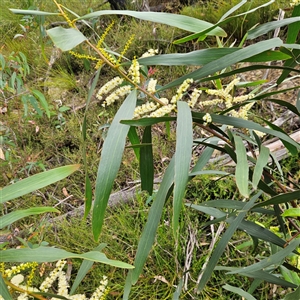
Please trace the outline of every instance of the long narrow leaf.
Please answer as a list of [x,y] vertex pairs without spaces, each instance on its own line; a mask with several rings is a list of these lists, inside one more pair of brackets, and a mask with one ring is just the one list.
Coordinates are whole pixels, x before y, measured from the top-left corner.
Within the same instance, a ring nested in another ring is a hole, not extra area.
[[31,215],[35,215],[44,213],[49,212],[59,213],[59,210],[56,209],[52,207],[35,207],[31,208],[23,210],[17,210],[0,217],[0,229],[2,229],[5,227],[10,225],[16,221]]
[[218,261],[225,249],[229,241],[234,233],[238,228],[244,218],[249,210],[251,209],[257,199],[262,193],[263,192],[259,192],[250,199],[248,203],[246,203],[242,210],[232,222],[229,227],[226,231],[217,245],[203,273],[197,289],[198,291],[199,292],[203,290],[210,277],[213,272],[216,265],[217,265]]
[[[73,283],[72,287],[70,291],[70,295],[72,295],[76,292],[75,291],[86,275],[92,267],[94,263],[93,261],[87,260],[83,260],[81,265],[78,271],[75,279]],[[107,245],[102,243],[96,247],[93,251],[102,251],[102,249]]]
[[1,293],[0,295],[4,298],[2,299],[9,300],[13,300],[13,299],[4,281],[1,272],[0,275],[0,289]]
[[262,280],[271,283],[284,287],[296,288],[298,286],[296,285],[291,283],[278,277],[278,276],[271,274],[265,271],[254,271],[256,272],[246,273],[248,274],[242,273],[240,273],[240,275],[249,277]]
[[121,124],[119,120],[132,118],[136,103],[137,92],[134,89],[128,96],[123,103],[116,114],[110,127],[106,138],[104,142],[96,180],[95,197],[94,205],[92,215],[92,228],[95,240],[99,238],[104,220],[104,216],[110,194],[112,189],[113,183],[120,167],[121,162],[129,126]]
[[[133,126],[131,126],[128,132],[128,138],[132,146],[141,144],[140,143],[140,140],[135,127]],[[140,160],[140,151],[139,147],[133,147],[133,149],[137,159]]]
[[175,159],[173,158],[170,163],[161,182],[160,187],[157,193],[153,203],[150,209],[147,221],[139,241],[138,247],[135,259],[134,264],[135,269],[130,272],[132,273],[128,276],[131,276],[132,284],[136,283],[141,272],[145,262],[151,249],[155,239],[156,231],[160,221],[163,209],[168,193],[173,183],[174,175],[174,171]]
[[132,269],[133,266],[123,262],[115,260],[108,259],[105,254],[98,251],[92,251],[81,254],[78,254],[66,251],[65,250],[51,247],[45,247],[41,246],[37,248],[8,249],[0,251],[1,261],[4,262],[35,262],[39,263],[46,262],[53,262],[57,261],[61,259],[74,258],[79,258],[102,263],[121,268]]
[[225,285],[221,287],[223,288],[234,293],[239,295],[240,296],[244,299],[249,300],[256,300],[256,298],[252,296],[252,295],[245,291],[240,288],[235,287],[228,284]]
[[293,200],[296,200],[300,198],[300,190],[296,190],[296,191],[288,193],[286,193],[275,196],[268,200],[255,205],[255,207],[259,207],[271,205],[277,204],[281,204],[289,202]]
[[191,161],[192,153],[193,138],[192,117],[191,113],[190,108],[186,102],[178,101],[177,107],[178,109],[176,135],[175,163],[174,185],[173,208],[173,233],[176,238],[178,234],[177,230],[179,226],[179,218],[182,206],[182,200],[184,196],[189,175],[189,170]]
[[141,189],[147,191],[151,196],[153,192],[154,174],[153,154],[152,145],[152,128],[151,126],[147,126],[144,130],[143,138],[142,139],[142,143],[148,144],[148,145],[140,148],[140,155],[139,164],[140,168],[141,184]]
[[300,17],[292,17],[294,18],[289,18],[281,20],[270,22],[263,24],[249,31],[247,39],[254,39],[269,32],[270,31],[280,27],[288,25],[300,21]]
[[[295,141],[288,136],[287,134],[273,130],[269,128],[264,127],[258,124],[251,121],[241,119],[233,117],[220,115],[211,114],[212,119],[213,123],[219,123],[223,124],[230,125],[237,128],[246,128],[255,130],[263,132],[277,137],[281,139],[286,141],[297,148],[299,151],[300,149],[300,144]],[[203,113],[192,112],[194,122],[203,122]]]
[[236,147],[237,163],[235,173],[235,177],[237,186],[241,194],[242,195],[247,198],[249,197],[249,187],[248,183],[249,179],[249,166],[247,158],[247,154],[242,138],[234,134],[235,146]]
[[[120,15],[126,15],[143,20],[152,22],[165,24],[182,29],[187,31],[194,32],[201,31],[209,28],[213,26],[211,23],[194,18],[182,15],[157,12],[141,12],[124,10],[120,11],[114,10],[102,10],[85,15],[78,19],[88,19],[97,17],[105,15],[111,15],[115,14]],[[227,36],[226,32],[222,28],[218,27],[207,33],[207,35],[215,35],[225,37]]]
[[260,153],[255,166],[252,179],[252,183],[254,188],[256,189],[258,184],[260,180],[265,166],[267,165],[270,152],[269,148],[266,147],[262,145],[260,148]]
[[205,65],[200,69],[183,76],[166,85],[159,90],[170,89],[168,88],[174,87],[180,84],[185,80],[191,78],[197,80],[208,76],[226,68],[234,64],[253,56],[276,47],[280,47],[283,43],[281,39],[277,38],[273,38],[266,41],[262,41],[239,50],[233,53],[226,55],[223,57],[215,60]]
[[79,169],[80,165],[76,164],[74,165],[70,165],[57,168],[37,174],[21,180],[11,185],[4,187],[1,191],[0,203],[2,204],[10,200],[20,197],[36,190],[44,187],[63,179]]
[[287,246],[276,253],[267,258],[264,259],[259,262],[247,267],[239,268],[235,270],[228,273],[226,274],[235,274],[243,272],[245,274],[249,272],[252,272],[262,270],[270,266],[275,265],[280,265],[285,258],[289,255],[298,247],[300,243],[300,239],[298,239],[293,241]]
[[45,16],[60,15],[60,13],[53,13],[47,12],[36,10],[29,10],[13,9],[9,9],[12,13],[16,14],[31,15]]

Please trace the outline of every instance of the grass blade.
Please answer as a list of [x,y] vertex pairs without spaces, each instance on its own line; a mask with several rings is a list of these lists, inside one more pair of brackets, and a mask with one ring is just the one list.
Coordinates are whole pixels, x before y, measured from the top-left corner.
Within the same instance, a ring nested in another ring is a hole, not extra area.
[[61,180],[74,172],[79,169],[80,165],[75,163],[74,165],[70,165],[57,168],[37,174],[21,180],[11,185],[4,187],[1,191],[0,203],[2,204],[10,200],[15,199],[22,196],[39,189]]
[[247,153],[242,138],[236,135],[234,135],[235,147],[236,149],[237,161],[235,173],[235,177],[237,186],[240,192],[243,197],[248,198],[249,196],[249,188],[248,184],[249,176],[249,167],[247,157]]
[[94,207],[92,214],[92,228],[95,241],[99,238],[104,220],[104,216],[108,201],[112,188],[114,180],[119,170],[125,145],[127,135],[129,128],[129,126],[121,124],[119,120],[132,118],[136,103],[137,92],[134,89],[128,96],[123,103],[116,114],[110,127],[106,138],[104,142],[96,180],[95,195]]
[[178,101],[177,107],[178,107],[177,125],[176,132],[176,139],[175,162],[174,185],[173,208],[173,233],[176,238],[178,234],[179,220],[180,213],[182,206],[182,200],[184,196],[187,182],[189,177],[189,171],[192,154],[193,137],[192,118],[190,108],[186,102]]
[[143,136],[142,141],[143,144],[149,144],[140,148],[140,155],[139,164],[140,168],[141,184],[141,189],[147,191],[151,196],[153,192],[154,174],[153,156],[152,143],[152,130],[151,126],[146,126],[148,127],[145,127]]
[[262,145],[260,148],[260,153],[256,163],[255,166],[252,179],[252,183],[254,188],[257,189],[257,186],[260,180],[265,166],[267,165],[270,152],[269,148],[266,147]]

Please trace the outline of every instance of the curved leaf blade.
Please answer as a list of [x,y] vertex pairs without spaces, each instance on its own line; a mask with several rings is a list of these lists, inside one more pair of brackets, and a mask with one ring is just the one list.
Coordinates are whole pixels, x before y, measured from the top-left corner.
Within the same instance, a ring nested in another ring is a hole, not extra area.
[[262,145],[260,149],[260,153],[256,162],[253,174],[252,183],[254,188],[257,189],[257,186],[260,180],[265,166],[267,165],[269,156],[270,154],[270,149]]
[[[81,265],[78,271],[75,279],[72,286],[70,291],[70,295],[73,295],[75,292],[77,288],[82,281],[93,265],[94,263],[93,261],[83,260]],[[94,251],[100,251],[107,245],[102,243],[92,250]]]
[[61,249],[49,247],[43,247],[33,248],[9,249],[0,251],[1,261],[4,262],[35,262],[39,263],[48,262],[53,262],[57,261],[61,259],[74,258],[87,259],[85,260],[92,261],[102,263],[121,268],[132,269],[133,266],[123,262],[115,260],[108,259],[105,254],[98,251],[92,251],[81,254],[77,254]]
[[293,18],[289,18],[281,20],[270,22],[263,24],[249,31],[247,38],[248,39],[254,39],[269,32],[270,31],[280,27],[288,25],[300,21],[300,17],[291,17]]
[[[158,12],[141,12],[125,10],[120,11],[114,10],[102,10],[85,15],[77,19],[87,19],[94,18],[105,15],[114,15],[112,14],[121,15],[126,15],[143,20],[152,22],[165,24],[168,25],[192,32],[196,32],[204,30],[209,28],[213,26],[211,23],[194,18],[182,15],[166,13]],[[208,35],[213,35],[225,37],[227,36],[226,32],[222,28],[218,27],[205,34]]]
[[133,90],[127,97],[117,112],[111,125],[109,128],[107,136],[104,142],[96,180],[95,195],[95,199],[92,214],[92,228],[95,241],[99,238],[104,220],[104,216],[114,180],[119,170],[125,145],[127,135],[130,126],[119,123],[123,119],[131,119],[136,105],[137,91]]
[[300,198],[300,190],[297,190],[293,192],[280,194],[273,197],[266,201],[256,204],[255,207],[260,207],[264,206],[281,204],[289,202],[293,200],[296,200]]
[[68,176],[74,172],[79,169],[80,165],[76,163],[75,165],[71,165],[60,167],[47,171],[31,176],[15,183],[11,185],[4,187],[1,191],[0,203],[2,204],[10,200],[15,199],[22,196],[39,189],[45,187],[62,179]]
[[241,299],[251,300],[255,300],[257,299],[252,296],[252,295],[245,291],[240,288],[235,287],[228,284],[225,285],[221,287],[227,290],[236,294],[237,294],[243,298]]
[[283,43],[281,39],[277,38],[273,38],[266,41],[262,41],[252,45],[248,46],[233,53],[226,55],[223,57],[215,60],[205,65],[200,69],[183,76],[166,85],[162,87],[159,91],[171,88],[181,84],[184,80],[193,78],[191,79],[197,80],[208,76],[215,73],[243,60],[247,59],[253,56],[269,50],[275,47],[280,47]]
[[238,217],[234,218],[229,227],[223,235],[221,239],[217,245],[208,263],[205,268],[200,281],[197,289],[198,291],[199,292],[203,290],[206,284],[210,278],[217,264],[219,259],[224,251],[229,241],[234,233],[238,228],[245,217],[247,213],[253,206],[255,202],[259,197],[262,193],[263,192],[259,192],[255,195],[246,203],[245,204],[243,208],[237,216]]
[[[195,66],[204,65],[213,61],[221,58],[229,54],[234,53],[242,49],[240,48],[212,48],[206,49],[198,50],[186,53],[166,54],[158,55],[150,57],[137,59],[141,65],[163,65],[167,66],[176,65],[191,65]],[[248,58],[241,61],[246,62],[265,62],[277,60],[285,60],[290,58],[291,56],[286,54],[279,51],[273,51],[269,50]],[[130,63],[123,63],[126,65]]]
[[14,211],[5,215],[0,217],[0,229],[2,229],[7,226],[8,226],[17,221],[21,219],[31,215],[35,215],[50,212],[59,213],[59,210],[56,209],[52,207],[35,207],[27,209],[24,210],[20,210]]
[[257,263],[255,263],[250,266],[236,269],[233,271],[227,273],[227,274],[231,274],[244,273],[245,274],[249,272],[253,272],[262,270],[268,267],[273,265],[277,266],[277,265],[282,263],[282,261],[298,247],[300,243],[300,239],[296,239],[291,242],[288,246],[282,249],[276,253],[264,259]]

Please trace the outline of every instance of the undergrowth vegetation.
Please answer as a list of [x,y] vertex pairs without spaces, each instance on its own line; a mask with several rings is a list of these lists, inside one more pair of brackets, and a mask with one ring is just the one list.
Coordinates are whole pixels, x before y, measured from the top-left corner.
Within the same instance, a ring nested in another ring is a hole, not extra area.
[[[93,0],[86,1],[68,0],[59,1],[3,0],[0,4],[0,112],[2,116],[0,124],[1,204],[0,231],[0,299],[6,299],[217,299],[300,299],[299,250],[300,214],[298,209],[300,168],[299,119],[299,24],[300,6],[291,6],[289,1],[196,1],[185,6],[176,6],[176,13],[162,13],[129,11],[109,11],[109,4]],[[140,2],[129,3],[130,10],[139,7]]]

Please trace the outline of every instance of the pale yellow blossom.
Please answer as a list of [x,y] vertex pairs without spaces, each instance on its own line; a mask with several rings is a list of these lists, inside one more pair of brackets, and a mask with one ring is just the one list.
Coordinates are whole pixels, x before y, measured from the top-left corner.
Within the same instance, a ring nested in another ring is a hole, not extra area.
[[194,107],[198,100],[198,99],[200,96],[202,92],[201,90],[196,89],[195,88],[190,96],[190,100],[188,101],[188,105],[192,108]]
[[155,93],[156,89],[157,80],[156,80],[152,78],[151,78],[148,83],[147,90],[147,91],[151,93]]
[[155,111],[150,114],[149,117],[161,117],[166,115],[167,114],[168,114],[174,110],[175,110],[176,106],[177,105],[172,104],[168,104],[168,105],[163,106],[159,108]]
[[114,78],[108,82],[103,86],[100,88],[96,96],[99,100],[102,100],[104,95],[108,93],[118,86],[121,85],[124,79],[121,79],[120,77],[116,77]]
[[155,49],[149,49],[148,51],[144,53],[141,57],[144,58],[153,56],[158,53],[158,49],[153,50]]
[[131,90],[131,86],[127,85],[125,85],[115,90],[115,91],[105,98],[105,100],[102,105],[103,107],[108,106],[115,102],[117,100],[124,96],[129,94]]
[[290,5],[292,7],[296,6],[300,4],[300,0],[291,0]]
[[179,87],[176,92],[176,94],[172,97],[171,102],[173,104],[177,103],[177,101],[181,100],[183,96],[183,95],[187,90],[189,87],[192,82],[193,84],[193,79],[186,79]]
[[132,63],[128,71],[128,73],[131,77],[134,83],[139,84],[140,82],[140,66],[136,58],[136,56],[132,61]]
[[212,118],[210,114],[208,113],[207,113],[203,116],[202,120],[203,119],[204,122],[205,120],[204,125],[206,126],[210,123],[212,122]]
[[136,118],[153,111],[157,109],[159,105],[153,102],[148,102],[140,106],[138,106],[136,107],[134,113],[134,118]]

